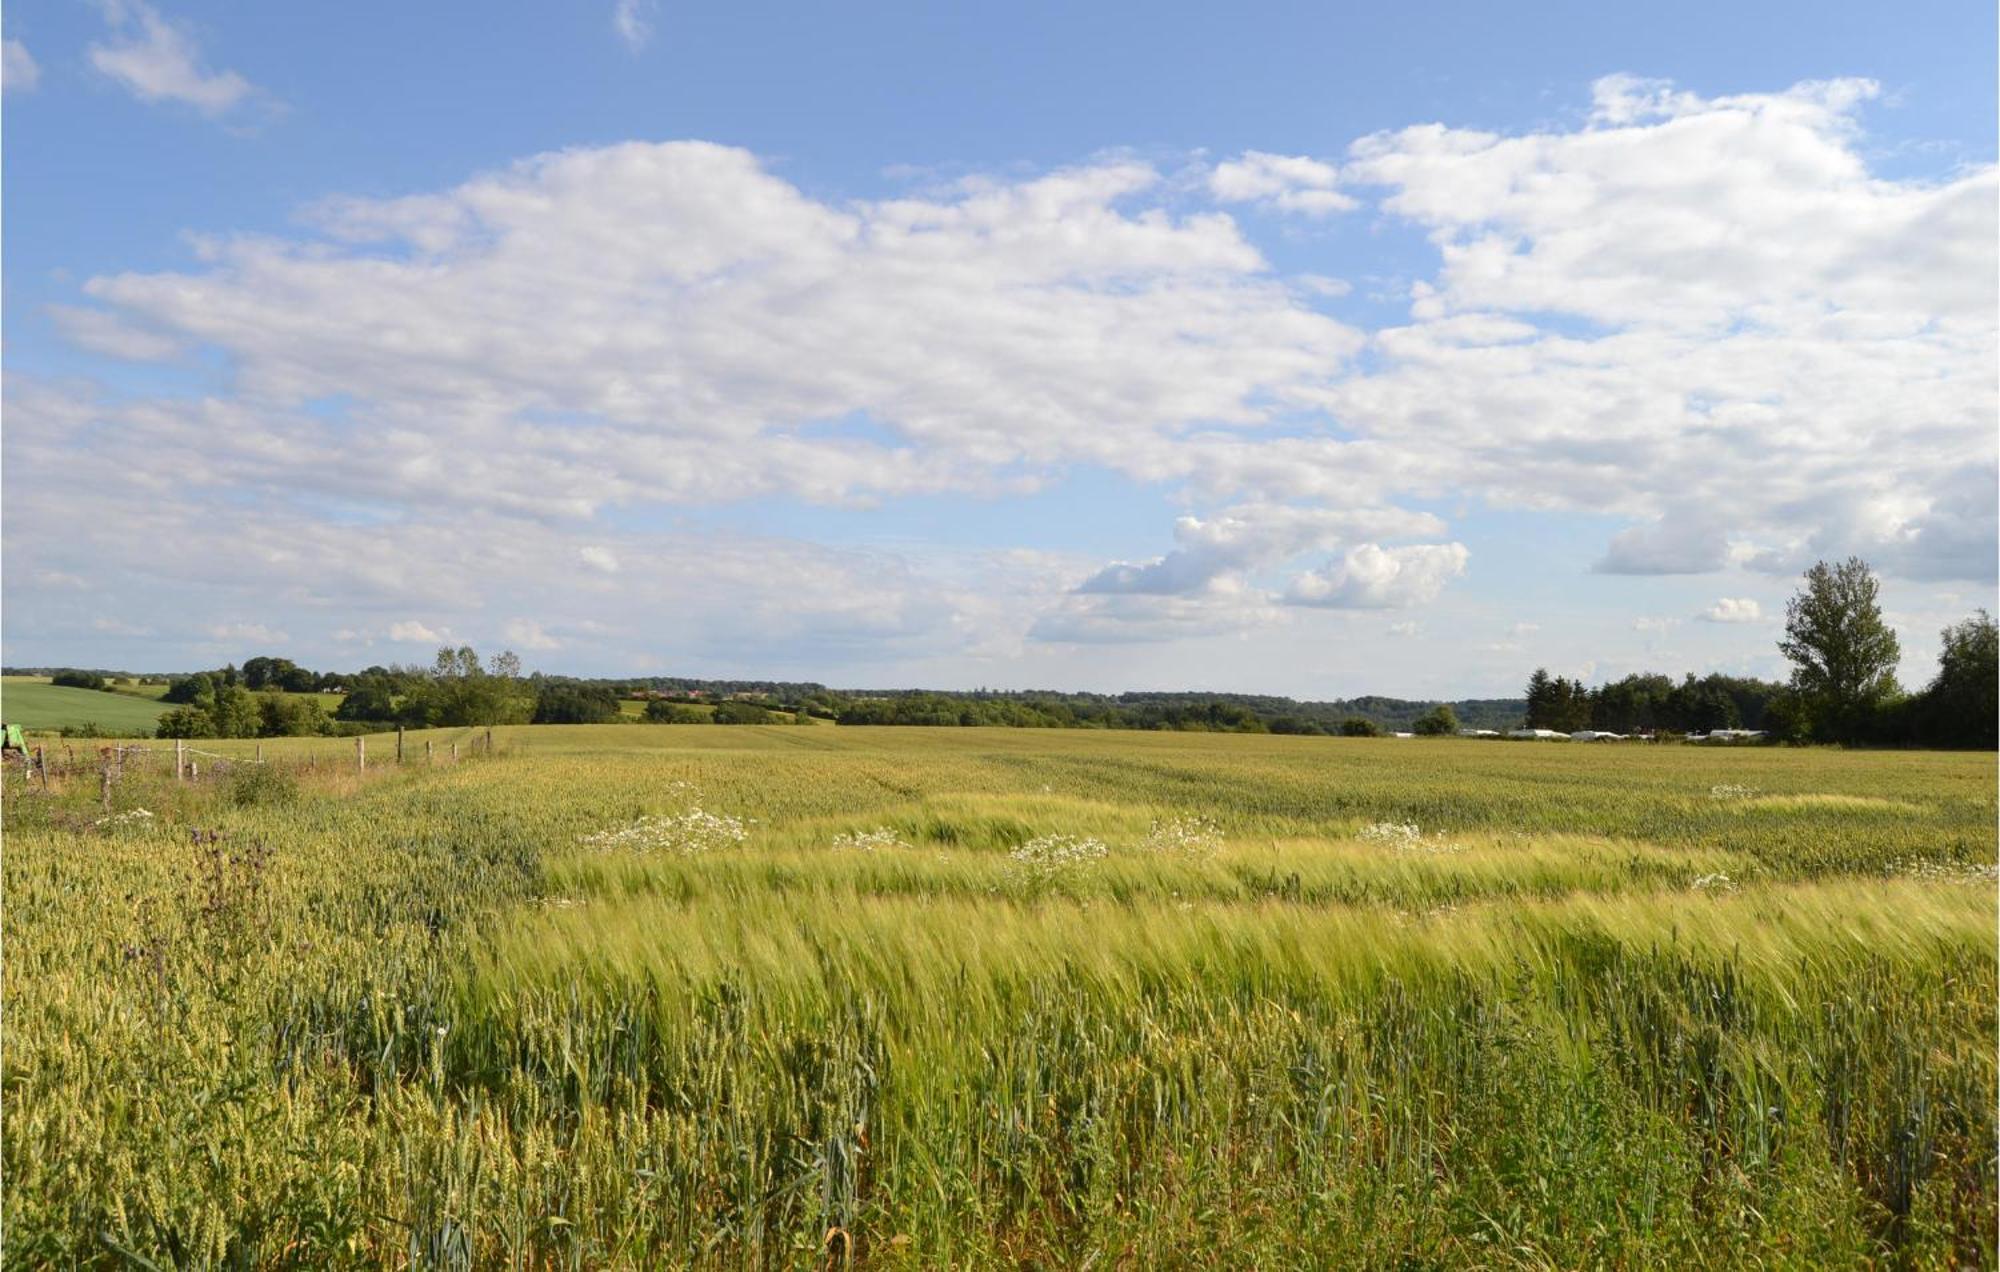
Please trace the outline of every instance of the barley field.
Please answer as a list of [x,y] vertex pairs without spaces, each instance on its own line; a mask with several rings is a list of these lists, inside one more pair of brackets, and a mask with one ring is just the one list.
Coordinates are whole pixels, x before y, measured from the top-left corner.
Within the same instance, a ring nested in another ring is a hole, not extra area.
[[[348,740],[267,741],[263,766],[202,756],[196,779],[176,785],[163,752],[132,757],[108,784],[88,747],[44,790],[6,772],[4,1223],[8,1267],[378,1267],[1992,1267],[1995,1261],[1995,769],[1992,755],[1035,731],[608,725],[453,733],[370,740],[364,773]],[[198,744],[242,759],[251,743]]]

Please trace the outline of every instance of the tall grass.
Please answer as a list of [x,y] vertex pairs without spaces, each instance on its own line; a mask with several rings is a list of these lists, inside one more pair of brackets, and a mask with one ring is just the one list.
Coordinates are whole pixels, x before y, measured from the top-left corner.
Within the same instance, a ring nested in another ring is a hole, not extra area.
[[[4,1221],[9,1266],[914,1266],[1839,1265],[1992,1266],[1995,1219],[1994,775],[1980,756],[1553,749],[1443,742],[603,726],[503,731],[497,760],[357,775],[333,762],[178,786],[134,770],[105,812],[93,781],[44,794],[7,786]],[[1098,853],[1019,850],[1093,839]],[[295,766],[308,742],[269,753]]]

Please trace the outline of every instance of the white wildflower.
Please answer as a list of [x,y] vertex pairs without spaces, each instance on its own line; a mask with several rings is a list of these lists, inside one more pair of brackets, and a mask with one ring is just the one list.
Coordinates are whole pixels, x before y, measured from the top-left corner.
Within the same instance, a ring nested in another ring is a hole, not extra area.
[[1359,839],[1369,842],[1383,843],[1399,851],[1434,853],[1447,853],[1463,851],[1463,845],[1447,840],[1441,832],[1427,837],[1417,824],[1378,822],[1364,826],[1357,835]]
[[579,843],[604,850],[627,850],[637,852],[668,851],[687,857],[742,844],[750,833],[741,819],[724,814],[710,813],[696,806],[680,813],[643,816],[630,823],[581,837]]
[[1148,852],[1198,861],[1212,860],[1223,849],[1224,833],[1212,820],[1195,817],[1177,817],[1164,822],[1154,821],[1141,847]]
[[848,831],[835,835],[830,845],[833,850],[846,851],[876,852],[885,849],[905,848],[909,846],[894,829],[884,826],[880,826],[864,831]]
[[1926,858],[1899,858],[1889,863],[1885,871],[1890,876],[1934,883],[1991,886],[2000,881],[2000,866]]
[[1760,794],[1759,788],[1738,784],[1717,784],[1710,787],[1709,797],[1716,800],[1735,799],[1746,799]]
[[1726,872],[1716,872],[1699,876],[1692,883],[1692,888],[1697,891],[1732,892],[1736,890],[1737,884]]
[[1048,834],[1029,840],[1010,852],[1011,871],[1019,876],[1035,880],[1047,880],[1090,867],[1107,857],[1108,847],[1096,838],[1058,834]]

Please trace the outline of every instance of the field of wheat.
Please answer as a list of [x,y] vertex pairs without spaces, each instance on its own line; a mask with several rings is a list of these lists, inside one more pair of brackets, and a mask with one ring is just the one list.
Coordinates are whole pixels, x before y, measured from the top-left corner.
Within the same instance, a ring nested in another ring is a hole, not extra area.
[[[490,754],[466,734],[410,735],[400,768],[380,738],[357,773],[349,740],[265,742],[263,765],[206,756],[184,784],[156,751],[107,776],[88,748],[45,788],[6,772],[4,1250],[8,1266],[778,1267],[1985,1266],[1995,1263],[1995,773],[1991,755],[1563,746],[1476,742],[1029,731],[607,725],[500,729]],[[254,744],[200,744],[246,761]]]

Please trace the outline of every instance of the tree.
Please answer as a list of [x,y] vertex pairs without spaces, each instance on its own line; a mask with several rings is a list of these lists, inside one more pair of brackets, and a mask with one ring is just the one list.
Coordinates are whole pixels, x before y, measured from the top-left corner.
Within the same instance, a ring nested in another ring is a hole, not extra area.
[[1939,672],[1923,694],[1920,715],[1926,740],[1955,745],[1994,748],[2000,741],[2000,642],[1993,618],[1983,609],[1961,623],[1942,630]]
[[1857,556],[1835,566],[1819,561],[1806,574],[1804,587],[1787,604],[1786,637],[1778,647],[1794,665],[1791,684],[1806,701],[1820,735],[1828,740],[1853,741],[1865,735],[1877,709],[1898,691],[1893,672],[1901,654],[1897,637],[1884,621],[1878,604],[1879,584],[1866,563]]
[[764,724],[770,722],[770,713],[764,706],[753,702],[734,700],[726,700],[716,705],[713,717],[714,724]]
[[559,681],[549,681],[541,684],[537,692],[532,722],[538,724],[588,724],[615,721],[620,714],[617,698],[609,687],[598,685],[588,685]]
[[674,703],[661,698],[648,701],[643,718],[650,723],[691,724],[708,723],[708,718],[705,713],[694,707]]
[[1350,716],[1343,720],[1339,727],[1340,735],[1350,737],[1380,737],[1383,731],[1375,721],[1361,716]]
[[1450,704],[1441,703],[1415,720],[1413,727],[1415,733],[1426,736],[1440,736],[1455,735],[1459,727],[1458,717]]
[[262,718],[256,698],[240,685],[230,684],[215,685],[211,682],[209,691],[192,703],[164,714],[156,727],[156,736],[163,738],[235,738],[260,736]]
[[364,675],[354,679],[345,697],[335,712],[335,718],[344,721],[383,722],[394,720],[396,712],[396,703],[393,683],[384,675]]
[[265,737],[296,736],[314,736],[331,732],[331,721],[317,698],[285,692],[266,692],[258,696],[259,727],[257,735]]

